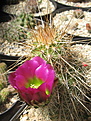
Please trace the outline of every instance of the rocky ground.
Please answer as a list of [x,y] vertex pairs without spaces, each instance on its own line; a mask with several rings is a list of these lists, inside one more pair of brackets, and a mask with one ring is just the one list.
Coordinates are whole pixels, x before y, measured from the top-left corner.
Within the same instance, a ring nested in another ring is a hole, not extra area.
[[[75,2],[75,3],[74,2],[67,2],[70,1],[70,0],[54,0],[60,3],[65,4],[65,5],[74,6],[76,7],[77,6],[85,8],[85,7],[91,7],[91,0],[85,0],[85,2],[81,2],[80,4],[79,2]],[[73,1],[76,1],[76,0],[73,0]],[[72,0],[71,0],[72,1]],[[80,1],[81,1],[81,0]]]

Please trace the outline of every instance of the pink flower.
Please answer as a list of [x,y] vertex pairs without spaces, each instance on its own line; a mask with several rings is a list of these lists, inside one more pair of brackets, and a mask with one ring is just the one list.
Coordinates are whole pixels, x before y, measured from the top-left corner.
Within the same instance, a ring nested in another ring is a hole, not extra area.
[[35,57],[30,60],[28,60],[21,65],[17,70],[9,75],[9,81],[12,86],[18,91],[20,96],[23,100],[29,104],[34,105],[34,104],[38,104],[39,105],[41,103],[46,101],[50,96],[52,92],[53,87],[55,82],[54,83],[55,76],[55,72],[52,66],[51,65],[46,63],[46,61],[41,58],[37,56],[38,57]]

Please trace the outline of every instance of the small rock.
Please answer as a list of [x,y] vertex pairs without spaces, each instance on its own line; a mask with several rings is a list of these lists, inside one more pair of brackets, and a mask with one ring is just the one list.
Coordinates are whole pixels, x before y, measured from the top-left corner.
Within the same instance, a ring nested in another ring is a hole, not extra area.
[[28,119],[28,115],[26,114],[22,116],[21,121],[26,121]]

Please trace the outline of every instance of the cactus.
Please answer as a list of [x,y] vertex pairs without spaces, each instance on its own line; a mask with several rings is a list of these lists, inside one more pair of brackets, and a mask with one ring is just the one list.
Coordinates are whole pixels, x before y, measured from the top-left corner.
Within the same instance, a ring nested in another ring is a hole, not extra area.
[[0,90],[5,86],[7,85],[7,76],[4,74],[6,70],[6,64],[4,63],[0,63]]
[[74,10],[74,14],[73,12],[74,17],[78,19],[79,18],[80,19],[84,18],[84,13],[81,9],[78,9]]
[[19,18],[15,21],[18,21],[22,27],[29,28],[30,28],[34,27],[34,23],[33,16],[31,14],[27,14],[23,13],[19,16],[21,17],[17,17]]
[[7,67],[5,63],[3,62],[1,63],[0,64],[0,104],[5,102],[7,100],[8,96],[10,93],[11,92],[15,91],[11,88],[12,87],[8,85],[7,80],[7,75],[5,73],[7,68],[5,67]]
[[1,103],[5,102],[9,94],[9,89],[7,88],[3,88],[0,93],[0,103]]
[[21,13],[17,18],[9,22],[7,26],[6,22],[4,27],[2,24],[2,28],[4,28],[2,30],[4,31],[0,32],[0,33],[2,37],[4,40],[8,40],[10,42],[15,40],[19,41],[23,39],[26,39],[31,36],[26,33],[28,33],[28,29],[30,29],[34,27],[35,26],[35,22],[32,15],[31,14]]
[[6,66],[7,67],[5,63],[0,63],[0,103],[3,103],[7,98],[8,93],[9,95],[9,90],[5,87],[7,87],[7,78],[6,74],[4,74],[6,70]]
[[[81,109],[81,106],[77,100],[70,100],[73,98],[70,98],[70,94],[72,94],[71,96],[78,98],[78,97],[84,100],[81,92],[80,94],[79,91],[80,89],[83,93],[83,90],[85,90],[84,84],[82,85],[79,83],[83,83],[79,80],[80,76],[76,70],[78,70],[78,72],[82,72],[82,68],[80,68],[79,63],[81,62],[77,62],[77,57],[76,60],[72,60],[73,56],[72,51],[69,50],[70,46],[69,43],[66,44],[62,35],[56,32],[58,31],[55,28],[48,25],[41,27],[43,26],[38,27],[38,25],[36,29],[33,30],[32,28],[33,41],[30,41],[29,45],[31,45],[30,47],[31,53],[31,57],[38,56],[42,57],[44,59],[53,66],[56,72],[59,82],[57,86],[57,90],[55,90],[51,101],[47,107],[47,109],[49,105],[49,109],[47,112],[49,111],[51,119],[56,121],[59,119],[57,119],[60,115],[60,119],[63,121],[66,119],[67,121],[75,120],[75,117],[77,117],[76,121],[81,120],[83,120],[83,115],[80,109]],[[70,111],[72,112],[73,118],[73,119],[70,118]],[[73,105],[73,102],[76,108],[76,113],[75,111],[72,105]],[[58,94],[55,95],[55,94],[58,90]],[[59,110],[61,113],[58,115]],[[79,23],[76,23],[76,27],[78,24]],[[82,81],[85,82],[85,79]],[[70,106],[70,110],[69,112],[69,108]],[[65,116],[64,118],[64,114],[65,112]],[[83,78],[82,76],[81,79]],[[56,96],[58,95],[59,97]],[[62,106],[64,107],[59,107]],[[79,67],[79,71],[78,69]],[[57,100],[58,98],[58,102]],[[77,115],[76,114],[77,111]],[[78,117],[76,116],[78,115]]]

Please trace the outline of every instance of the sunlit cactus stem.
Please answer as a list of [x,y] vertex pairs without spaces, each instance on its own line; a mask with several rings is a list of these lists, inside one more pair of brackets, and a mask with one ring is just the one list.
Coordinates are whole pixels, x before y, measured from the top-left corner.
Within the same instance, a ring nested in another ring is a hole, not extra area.
[[10,92],[8,88],[3,88],[0,92],[0,103],[2,103],[6,101]]
[[7,67],[5,63],[0,63],[0,90],[5,86],[7,85],[7,78],[6,74],[4,74],[6,70],[6,66]]

